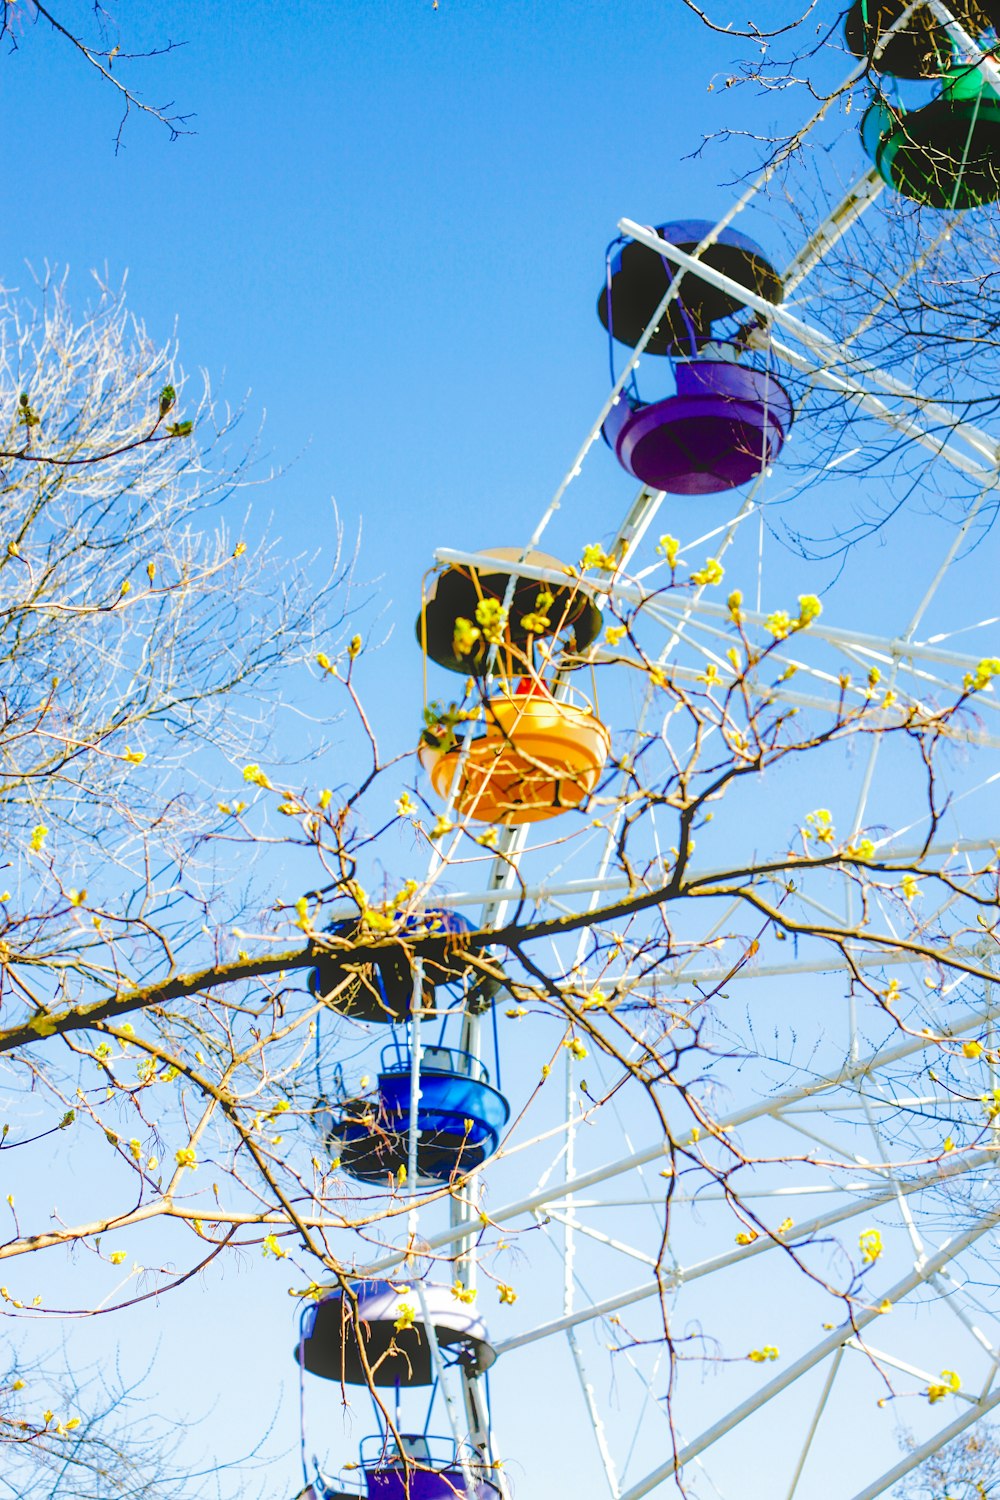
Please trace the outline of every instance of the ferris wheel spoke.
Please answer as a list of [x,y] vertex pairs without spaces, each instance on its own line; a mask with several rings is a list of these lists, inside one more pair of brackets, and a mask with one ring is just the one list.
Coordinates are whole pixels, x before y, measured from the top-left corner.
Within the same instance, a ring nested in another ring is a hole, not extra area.
[[877,1500],[932,1455],[938,1452],[950,1442],[985,1417],[1000,1404],[1000,1389],[986,1396],[923,1443],[914,1447],[907,1456],[853,1496],[851,1500]]
[[810,1421],[785,1500],[793,1500],[812,1448],[815,1437],[826,1410],[844,1356],[845,1346],[841,1346],[834,1353],[814,1411]]
[[[838,1348],[854,1339],[881,1314],[878,1308],[855,1310],[851,1325],[836,1330],[796,1360],[783,1372],[769,1381],[749,1399],[742,1401],[669,1460],[623,1493],[619,1500],[641,1500],[697,1455],[706,1451],[744,1421],[761,1411],[796,1380],[817,1366]],[[1000,1221],[1000,1211],[995,1211],[980,1220],[962,1235],[948,1242],[919,1268],[907,1274],[885,1291],[885,1299],[894,1307],[924,1284],[937,1271],[997,1226]],[[883,1489],[864,1490],[863,1495],[879,1495]],[[976,1420],[977,1406],[969,1419]]]
[[940,1292],[942,1306],[961,1322],[964,1327],[990,1358],[993,1363],[994,1371],[1000,1366],[1000,1351],[974,1321],[959,1299],[963,1294],[963,1289],[954,1282],[949,1268],[945,1267],[929,1279],[930,1283]]
[[[662,1295],[664,1286],[686,1288],[695,1282],[730,1268],[747,1264],[784,1246],[781,1240],[761,1238],[751,1244],[732,1249],[698,1263],[678,1266],[659,1280],[648,1281],[606,1298],[594,1300],[589,1305],[497,1342],[498,1354],[508,1353],[584,1324],[605,1319],[639,1303]],[[833,1228],[874,1212],[893,1202],[896,1196],[896,1185],[883,1185],[861,1197],[860,1193],[871,1185],[862,1183],[853,1188],[859,1195],[856,1199],[797,1225],[793,1242],[807,1241]],[[915,1195],[941,1186],[941,1171],[936,1171],[901,1185],[904,1196]],[[993,1153],[984,1151],[970,1155],[968,1161],[951,1170],[949,1175],[956,1178],[993,1164]],[[997,1223],[996,1215],[978,1233],[985,1233]],[[903,1294],[897,1289],[888,1296],[895,1303]],[[915,1287],[931,1277],[929,1271],[914,1282]],[[950,1254],[939,1260],[942,1267],[951,1258]]]

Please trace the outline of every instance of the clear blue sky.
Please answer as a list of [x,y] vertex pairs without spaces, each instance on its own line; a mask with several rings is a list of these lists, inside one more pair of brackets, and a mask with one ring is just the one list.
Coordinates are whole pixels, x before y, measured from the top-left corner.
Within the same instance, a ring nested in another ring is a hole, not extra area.
[[[350,530],[363,523],[361,574],[384,577],[385,617],[399,635],[385,659],[385,682],[411,684],[376,703],[401,731],[418,720],[418,663],[409,633],[434,545],[474,546],[523,541],[603,399],[607,352],[593,309],[617,218],[717,217],[730,205],[733,179],[756,163],[759,144],[742,138],[691,159],[705,136],[726,126],[782,134],[807,111],[800,92],[759,97],[722,87],[738,45],[706,32],[678,0],[439,0],[292,0],[282,5],[185,0],[158,7],[115,3],[127,48],[175,39],[186,46],[131,73],[150,97],[194,113],[192,135],[170,143],[161,127],[136,117],[126,125],[121,154],[113,153],[119,111],[110,91],[42,26],[26,28],[18,52],[0,59],[9,192],[0,228],[0,274],[8,285],[28,284],[25,263],[69,265],[76,296],[85,299],[91,266],[128,281],[131,307],[161,337],[177,327],[186,368],[205,367],[234,404],[250,393],[248,428],[266,411],[265,447],[286,473],[255,498],[293,549],[322,545],[332,531],[331,496]],[[286,1273],[257,1263],[230,1269],[136,1317],[70,1330],[71,1351],[122,1346],[137,1368],[158,1347],[151,1387],[159,1407],[178,1414],[212,1412],[194,1445],[223,1455],[253,1446],[285,1394],[270,1448],[295,1441],[293,1337]],[[564,1493],[592,1494],[593,1451],[558,1428],[556,1409],[523,1411],[524,1430],[501,1433],[511,1451],[561,1447],[557,1466],[520,1477],[518,1500]],[[630,487],[603,451],[553,529],[550,548],[576,558],[583,543],[612,533]],[[862,167],[851,133],[830,168],[834,176]],[[743,226],[768,241],[769,220],[748,216]],[[289,1495],[295,1487],[295,1455],[286,1464]]]
[[[81,297],[92,265],[129,278],[131,306],[161,335],[177,323],[186,367],[205,366],[234,402],[251,390],[251,412],[267,410],[266,443],[277,461],[296,465],[267,498],[294,543],[313,542],[328,523],[331,494],[349,523],[364,518],[366,569],[385,574],[390,598],[415,600],[419,569],[436,539],[461,547],[519,534],[555,485],[604,391],[605,347],[593,314],[604,252],[618,217],[713,216],[730,201],[722,182],[755,161],[753,144],[686,161],[707,132],[741,122],[750,94],[706,91],[712,76],[724,77],[737,47],[707,34],[677,0],[635,0],[625,8],[588,0],[500,3],[492,0],[368,0],[360,3],[181,4],[166,8],[113,6],[126,36],[185,39],[185,48],[138,71],[150,96],[196,112],[194,136],[171,144],[155,125],[134,119],[115,158],[116,101],[58,42],[31,28],[3,70],[5,114],[17,121],[16,208],[5,216],[3,276],[23,280],[23,261],[68,263]],[[573,542],[614,525],[598,493],[560,529]],[[777,96],[754,116],[761,129],[800,109]],[[609,455],[600,455],[604,487],[617,497],[623,484]],[[419,557],[412,546],[417,517],[435,523]]]

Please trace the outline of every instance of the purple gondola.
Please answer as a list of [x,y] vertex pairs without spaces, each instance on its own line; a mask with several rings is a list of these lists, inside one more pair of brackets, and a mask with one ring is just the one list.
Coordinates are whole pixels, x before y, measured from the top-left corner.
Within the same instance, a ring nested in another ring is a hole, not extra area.
[[605,423],[602,433],[624,469],[652,488],[682,495],[701,495],[727,490],[748,482],[774,461],[781,449],[792,420],[792,404],[786,391],[770,373],[727,360],[699,359],[675,363],[676,394],[649,404],[623,392]]
[[[608,332],[611,374],[615,381],[615,342],[636,347],[668,290],[675,284],[675,296],[659,317],[646,345],[646,352],[670,358],[676,392],[652,403],[642,398],[634,371],[604,423],[602,434],[623,468],[650,488],[683,495],[703,495],[733,489],[759,476],[778,456],[792,423],[792,404],[785,389],[769,371],[738,361],[744,357],[745,329],[719,333],[713,326],[745,311],[737,293],[711,285],[692,269],[681,272],[669,246],[689,254],[715,232],[708,221],[683,221],[661,225],[655,232],[666,242],[662,252],[626,238],[613,242],[606,255],[606,285],[598,304],[599,315]],[[729,227],[719,233],[699,258],[708,267],[770,302],[781,300],[782,282],[759,245]]]
[[467,1496],[471,1500],[495,1500],[502,1494],[499,1486],[488,1477],[490,1472],[481,1455],[472,1449],[464,1449],[464,1466],[452,1440],[434,1436],[400,1433],[399,1447],[391,1437],[373,1436],[362,1439],[359,1465],[348,1468],[332,1480],[319,1475],[295,1500],[453,1500],[457,1496]]

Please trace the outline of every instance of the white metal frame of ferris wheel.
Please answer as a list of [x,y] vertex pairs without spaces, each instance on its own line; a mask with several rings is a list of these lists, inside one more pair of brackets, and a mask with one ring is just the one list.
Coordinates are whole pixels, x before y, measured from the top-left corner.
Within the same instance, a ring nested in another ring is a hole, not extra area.
[[[862,658],[925,675],[931,666],[970,671],[978,660],[914,638],[921,619],[982,505],[998,483],[996,440],[815,330],[784,305],[771,304],[703,264],[699,257],[767,184],[777,167],[776,161],[757,178],[690,256],[666,244],[645,227],[623,218],[618,228],[733,296],[793,340],[791,344],[767,335],[768,351],[814,383],[836,393],[977,481],[981,491],[904,635],[881,637],[829,626],[813,627],[813,635]],[[659,1292],[657,1281],[580,1308],[574,1305],[574,1247],[580,1209],[597,1207],[579,1195],[662,1158],[667,1144],[662,1140],[591,1171],[577,1172],[572,1152],[578,1113],[571,1060],[568,1056],[562,1180],[489,1213],[497,1226],[550,1211],[564,1227],[564,1303],[562,1316],[498,1345],[506,1353],[559,1333],[566,1333],[600,1449],[612,1500],[639,1500],[675,1473],[673,1460],[624,1490],[617,1479],[573,1330]],[[486,890],[445,895],[434,890],[434,881],[453,853],[443,845],[429,868],[423,894],[440,905],[481,905],[480,927],[501,926],[512,902],[587,897],[592,907],[624,883],[608,873],[614,847],[613,827],[593,878],[527,889],[519,882],[518,863],[527,843],[527,829],[503,829]],[[705,1433],[684,1445],[679,1462],[693,1461],[759,1407],[831,1355],[833,1364],[798,1463],[788,1500],[794,1493],[845,1349],[857,1344],[856,1330],[839,1328]],[[850,1060],[836,1077],[818,1080],[737,1113],[722,1126],[746,1126],[756,1119],[779,1120],[843,1087],[858,1086],[926,1046],[920,1038],[862,1059],[853,1025]],[[785,272],[785,295],[799,286],[884,190],[877,172],[868,171],[806,241]],[[549,580],[525,561],[563,500],[657,325],[680,287],[677,276],[635,348],[511,574]],[[804,1231],[817,1232],[884,1203],[920,1193],[930,1179],[897,1179],[890,1165],[870,1163],[851,1203],[816,1217]],[[988,1389],[951,1423],[853,1498],[873,1500],[929,1455],[1000,1402],[1000,1389]],[[452,1207],[452,1225],[422,1241],[428,1252],[458,1251],[467,1284],[474,1285],[476,1259],[470,1232],[477,1201],[474,1189]],[[894,1302],[934,1280],[965,1247],[998,1224],[994,1214],[922,1260],[889,1294]],[[693,623],[710,626],[720,610],[697,591],[681,606],[655,605],[669,636],[660,659],[668,659]],[[625,568],[655,517],[665,495],[642,489],[619,527],[613,549]],[[999,90],[1000,68],[976,46],[939,0],[926,0],[966,55]],[[684,1284],[775,1248],[766,1240],[672,1273]],[[478,1380],[464,1380],[463,1385],[470,1432],[485,1445],[484,1406]],[[411,1044],[411,1158],[415,1152],[420,1053],[418,1012]],[[952,1036],[978,1031],[998,1018],[990,997],[951,1027]],[[748,978],[834,968],[804,959],[753,971]],[[753,508],[763,472],[715,550],[724,552],[741,521]],[[462,1046],[477,1056],[481,1050],[479,1016],[465,1017]],[[384,1274],[407,1262],[406,1251],[394,1251],[364,1270],[366,1275]],[[626,604],[637,602],[637,590],[614,580],[600,592]],[[963,1158],[949,1171],[955,1178],[993,1159],[990,1151]],[[440,550],[440,563],[490,563],[486,556]],[[944,854],[995,846],[994,839],[951,842]],[[906,957],[857,953],[858,963],[906,962]],[[827,111],[823,104],[795,138],[797,146]],[[917,6],[913,0],[883,37],[883,46]],[[862,819],[871,774],[865,778],[854,822]],[[686,969],[677,982],[717,979]],[[456,1425],[454,1396],[443,1379],[450,1417]],[[860,63],[844,84],[859,82],[867,66]],[[1000,735],[977,735],[978,743],[996,746]],[[807,666],[821,692],[825,674]],[[787,690],[793,701],[824,703]],[[863,1314],[855,1323],[859,1331],[871,1319]],[[408,1224],[412,1243],[417,1209]]]

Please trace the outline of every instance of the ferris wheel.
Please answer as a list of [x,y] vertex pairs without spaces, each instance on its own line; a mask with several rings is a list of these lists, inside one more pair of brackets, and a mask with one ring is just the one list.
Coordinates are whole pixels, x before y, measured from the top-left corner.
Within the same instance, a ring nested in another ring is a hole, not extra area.
[[[946,638],[982,625],[974,599],[952,632],[927,631],[998,484],[998,439],[868,357],[853,334],[838,341],[803,307],[820,305],[822,270],[886,191],[947,219],[1000,200],[1000,68],[989,55],[1000,17],[983,4],[855,0],[845,24],[855,83],[875,77],[860,136],[871,165],[781,268],[735,221],[772,183],[773,162],[719,221],[622,222],[606,253],[596,309],[611,356],[612,388],[553,498],[523,545],[438,553],[415,628],[431,682],[464,684],[457,702],[429,700],[421,752],[426,803],[437,815],[435,853],[419,890],[401,893],[398,932],[421,939],[419,960],[401,946],[359,969],[338,957],[357,933],[356,915],[333,918],[330,955],[312,978],[332,1017],[317,1050],[318,1131],[368,1213],[352,1247],[338,1247],[353,1276],[306,1308],[296,1351],[307,1401],[304,1494],[315,1500],[535,1496],[569,1486],[628,1500],[682,1486],[691,1496],[875,1499],[1000,1406],[1000,1353],[997,1018],[988,935],[969,931],[936,969],[905,934],[913,895],[826,875],[791,887],[788,862],[768,870],[759,932],[734,962],[731,939],[747,895],[722,879],[708,829],[700,902],[650,947],[660,911],[642,898],[671,866],[668,810],[621,856],[638,767],[653,786],[675,755],[658,695],[665,673],[692,687],[734,679],[732,620],[777,672],[763,696],[780,711],[825,714],[885,692],[882,723],[976,675],[984,655]],[[906,599],[904,625],[889,632],[832,592],[823,615],[801,595],[799,619],[776,628],[760,568],[755,609],[712,592],[730,556],[761,561],[764,506],[818,394],[959,475],[969,499],[942,552],[892,594]],[[961,897],[960,878],[1000,844],[988,773],[973,769],[932,834],[890,738],[870,736],[849,766],[832,765],[828,799],[849,807],[850,837],[896,865],[930,857],[949,880],[922,927],[937,932]],[[540,550],[547,528],[587,460],[603,445],[638,485],[608,541],[562,561]],[[736,505],[685,548],[707,558],[682,592],[670,588],[682,545],[653,526],[665,507],[698,530],[699,496],[733,497]],[[557,1012],[560,992],[600,1025],[604,1011],[627,1015],[633,1050],[589,1048]],[[552,954],[543,976],[520,951],[463,948],[464,934],[540,924]],[[339,1384],[373,1404],[357,1458],[331,1433],[329,1390]],[[979,722],[947,729],[958,754],[1000,746],[994,699],[984,696]],[[795,779],[761,787],[744,835],[752,846],[767,815],[787,824]],[[654,1048],[671,1048],[670,1088],[641,1088],[635,1062]],[[794,919],[769,938],[766,912],[790,898],[814,918],[800,940]],[[876,904],[892,943],[853,937],[860,900]],[[818,808],[806,836],[829,842],[830,811]],[[310,1457],[327,1443],[348,1464]],[[865,1006],[865,986],[897,998]],[[524,999],[549,986],[550,1011]],[[870,825],[876,803],[893,817]]]

